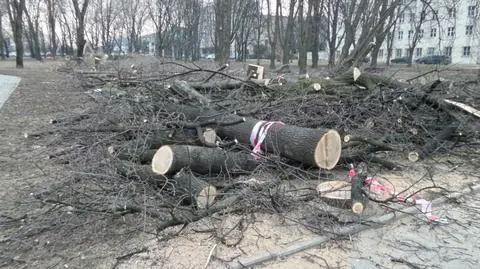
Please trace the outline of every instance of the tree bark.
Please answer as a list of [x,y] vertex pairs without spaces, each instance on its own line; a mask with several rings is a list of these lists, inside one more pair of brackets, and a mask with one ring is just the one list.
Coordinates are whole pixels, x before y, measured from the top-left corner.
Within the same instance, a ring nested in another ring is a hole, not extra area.
[[210,148],[194,146],[176,145],[167,145],[160,148],[155,154],[152,160],[152,169],[156,174],[167,175],[173,174],[179,171],[183,168],[189,168],[193,171],[202,174],[216,174],[224,172],[231,174],[248,172],[253,170],[257,167],[257,162],[252,155],[239,152],[228,152],[218,148]]
[[[304,1],[306,0],[299,0],[298,15],[299,30],[300,34],[299,43],[298,48],[299,46],[299,57],[298,61],[299,71],[300,74],[306,74],[307,72],[307,49],[308,43],[307,28],[305,24],[305,20],[303,15],[304,11]],[[311,6],[309,6],[308,10],[308,14],[312,13],[311,12]]]
[[2,21],[3,13],[4,12],[0,11],[0,54],[1,60],[5,60],[5,46],[3,34],[3,26]]
[[47,6],[48,27],[49,31],[50,41],[50,45],[49,47],[52,54],[52,56],[55,60],[57,47],[56,36],[56,21],[55,17],[56,17],[55,9],[55,5],[57,4],[55,0],[46,0]]
[[83,5],[82,3],[81,7],[78,0],[72,0],[72,1],[74,8],[75,17],[77,21],[76,30],[76,39],[77,53],[77,57],[83,57],[83,53],[84,47],[86,43],[85,36],[85,18],[88,5],[90,0],[84,0]]
[[290,58],[290,54],[293,46],[293,42],[294,36],[293,37],[294,23],[294,17],[295,5],[297,0],[290,0],[289,10],[289,14],[287,20],[287,25],[285,33],[285,36],[283,40],[283,53],[282,64],[289,64]]
[[228,60],[230,55],[230,47],[231,39],[230,41],[231,25],[231,0],[215,0],[215,53],[215,60],[221,64],[225,64]]
[[24,52],[23,41],[23,12],[25,5],[25,0],[7,0],[7,8],[12,28],[13,35],[16,48],[16,68],[23,68],[23,56]]

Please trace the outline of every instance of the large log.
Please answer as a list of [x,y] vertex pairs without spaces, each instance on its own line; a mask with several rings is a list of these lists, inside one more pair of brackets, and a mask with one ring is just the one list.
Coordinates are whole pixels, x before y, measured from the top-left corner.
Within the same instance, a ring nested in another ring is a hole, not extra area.
[[[302,163],[326,169],[333,169],[339,160],[341,153],[341,138],[337,131],[325,129],[311,129],[277,123],[271,126],[260,146],[262,150],[283,156]],[[219,121],[234,122],[240,123],[226,126],[220,125],[215,128],[216,132],[219,137],[238,141],[241,143],[251,145],[251,138],[255,125],[260,124],[260,120],[249,118],[244,119],[237,115],[228,114],[228,115],[212,110],[196,108],[188,106],[177,106],[176,111],[184,114],[188,120],[193,120],[202,121],[214,119]]]
[[[267,132],[263,142],[260,146],[260,150],[277,154],[302,163],[326,169],[332,169],[336,166],[341,154],[341,138],[337,131],[324,129],[315,129],[305,128],[278,123],[274,123]],[[265,123],[255,119],[247,118],[245,122],[229,126],[218,126],[216,131],[219,136],[231,139],[237,139],[240,143],[249,144],[253,147],[251,137],[255,127]],[[237,118],[239,117],[231,114],[230,118]]]
[[254,170],[257,165],[257,160],[250,154],[238,152],[228,152],[218,148],[210,148],[194,146],[178,145],[167,145],[160,148],[155,154],[152,160],[152,168],[153,172],[163,175],[173,174],[179,171],[183,168],[188,167],[193,171],[202,174],[217,174],[222,172],[235,173],[243,173]]

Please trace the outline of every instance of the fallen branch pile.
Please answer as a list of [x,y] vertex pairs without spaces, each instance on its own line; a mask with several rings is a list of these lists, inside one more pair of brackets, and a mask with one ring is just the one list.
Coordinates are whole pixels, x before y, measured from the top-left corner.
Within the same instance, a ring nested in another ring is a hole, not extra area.
[[[353,70],[335,77],[304,78],[278,84],[279,79],[258,81],[247,80],[223,67],[217,70],[174,63],[165,63],[154,66],[155,72],[133,67],[114,71],[76,72],[77,78],[85,88],[86,92],[97,104],[81,115],[61,116],[50,121],[48,130],[24,133],[26,138],[34,140],[45,139],[50,147],[56,148],[48,157],[69,166],[72,171],[70,179],[53,185],[33,195],[45,203],[65,207],[74,212],[99,212],[126,217],[140,213],[155,222],[157,232],[174,225],[185,224],[219,212],[267,210],[281,212],[291,204],[315,198],[315,188],[293,195],[288,194],[278,183],[281,179],[323,179],[332,177],[330,170],[360,162],[390,169],[400,169],[403,160],[418,161],[436,154],[447,153],[456,147],[467,158],[477,150],[480,143],[480,122],[476,108],[480,107],[479,81],[459,81],[437,80],[424,85],[402,82],[392,78]],[[353,203],[361,199],[354,196]],[[131,222],[140,221],[133,216]]]

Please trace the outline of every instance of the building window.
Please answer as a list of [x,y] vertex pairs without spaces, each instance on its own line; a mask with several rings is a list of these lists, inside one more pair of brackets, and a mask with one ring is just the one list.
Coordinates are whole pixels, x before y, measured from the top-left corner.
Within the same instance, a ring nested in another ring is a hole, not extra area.
[[451,37],[455,36],[455,27],[448,27],[447,34],[447,36],[451,36]]
[[437,29],[436,28],[432,28],[431,31],[431,35],[429,36],[433,37],[436,37],[437,31]]
[[473,33],[473,25],[467,25],[466,28],[466,33],[467,37],[468,35],[472,35]]
[[471,54],[471,48],[470,46],[466,46],[464,47],[463,48],[463,56],[470,56]]
[[416,57],[422,57],[422,48],[416,48]]
[[381,58],[383,58],[384,52],[383,48],[382,50],[381,48],[378,53],[378,57]]
[[398,34],[398,39],[401,40],[403,39],[403,31],[399,31]]
[[408,57],[410,56],[410,49],[406,48],[408,49],[405,49],[405,56]]
[[408,39],[409,39],[413,38],[414,34],[413,36],[413,30],[409,30],[408,33]]
[[409,20],[409,22],[414,22],[415,20],[415,14],[414,13],[410,13]]
[[404,23],[404,17],[405,17],[403,13],[401,15],[400,13],[399,19],[399,23]]
[[420,37],[418,38],[423,38],[424,34],[424,30],[422,29],[421,29],[418,35]]
[[432,20],[437,20],[438,10],[433,10],[432,15]]
[[402,57],[402,49],[396,49],[396,57],[398,58]]
[[435,51],[435,48],[433,47],[429,47],[427,50],[427,55],[434,55]]
[[452,17],[454,18],[456,14],[456,10],[453,6],[452,8],[448,8],[448,14],[449,18],[453,18]]
[[473,17],[475,16],[475,12],[476,8],[475,6],[468,6],[468,15],[469,17]]
[[445,55],[447,56],[451,56],[452,54],[452,48],[450,45],[449,47],[445,47]]

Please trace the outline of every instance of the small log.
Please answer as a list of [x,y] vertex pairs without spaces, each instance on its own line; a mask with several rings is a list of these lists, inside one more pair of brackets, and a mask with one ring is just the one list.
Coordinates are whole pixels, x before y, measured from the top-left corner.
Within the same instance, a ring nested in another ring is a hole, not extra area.
[[199,179],[183,171],[174,176],[173,180],[168,180],[169,183],[173,183],[173,186],[169,184],[163,185],[167,182],[167,178],[161,175],[155,174],[148,165],[139,165],[128,162],[117,162],[112,163],[117,170],[117,173],[131,179],[139,180],[143,180],[162,187],[167,186],[167,190],[172,192],[175,196],[187,201],[195,204],[202,209],[212,204],[217,195],[217,191],[215,187],[202,180]]
[[167,145],[160,148],[155,154],[152,160],[152,171],[162,175],[173,174],[179,171],[183,168],[188,167],[193,171],[202,174],[217,174],[222,172],[235,173],[243,173],[254,170],[257,166],[257,162],[252,155],[239,152],[228,152],[218,148],[210,148],[194,146],[176,145]]
[[176,80],[173,84],[168,87],[171,88],[175,90],[180,91],[188,95],[190,97],[188,98],[193,98],[199,101],[202,105],[207,106],[211,103],[211,100],[207,98],[201,94],[189,85],[186,81]]
[[213,204],[214,200],[217,195],[217,191],[215,187],[189,173],[188,173],[183,169],[173,177],[174,183],[175,196],[185,197],[189,201],[196,204],[198,208],[203,209],[208,207]]
[[444,128],[441,132],[434,137],[428,142],[419,150],[418,151],[410,152],[408,157],[410,161],[415,162],[426,158],[438,148],[440,143],[445,140],[454,135],[459,126],[458,122],[453,122],[455,123],[452,123],[448,126]]
[[452,105],[457,107],[475,116],[480,118],[480,111],[468,105],[458,102],[446,99],[443,101],[445,102]]
[[[225,64],[223,65],[215,71],[220,72],[224,70],[229,67],[229,64]],[[218,73],[212,73],[208,78],[203,81],[203,83],[206,83],[216,75]]]

